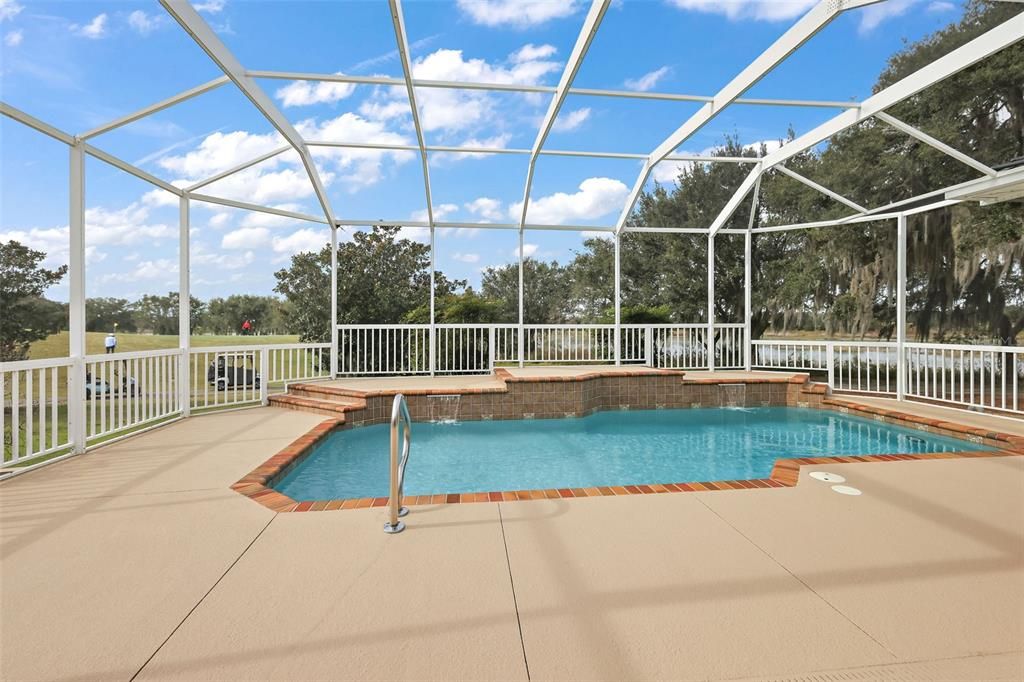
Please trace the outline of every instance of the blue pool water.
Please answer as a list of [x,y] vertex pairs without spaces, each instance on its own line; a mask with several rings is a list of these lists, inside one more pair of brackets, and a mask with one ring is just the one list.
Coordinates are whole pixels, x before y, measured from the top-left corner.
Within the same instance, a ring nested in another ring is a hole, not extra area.
[[[412,452],[406,472],[406,495],[625,485],[762,478],[769,476],[775,459],[785,457],[942,452],[985,449],[980,445],[822,410],[775,407],[744,409],[692,409],[600,412],[584,418],[462,422],[453,424],[413,423]],[[297,501],[384,496],[388,495],[389,426],[375,425],[333,433],[274,487]]]

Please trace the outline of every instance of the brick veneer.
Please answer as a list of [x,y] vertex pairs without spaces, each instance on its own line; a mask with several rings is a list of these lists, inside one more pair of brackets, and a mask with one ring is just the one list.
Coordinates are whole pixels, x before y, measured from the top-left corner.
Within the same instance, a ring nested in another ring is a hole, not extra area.
[[[502,369],[495,371],[505,386],[482,389],[400,391],[406,396],[413,420],[430,419],[430,395],[460,394],[460,420],[555,418],[588,415],[600,410],[705,407],[720,405],[719,384],[745,383],[745,406],[790,406],[837,411],[993,446],[998,450],[924,454],[902,454],[778,459],[768,479],[674,483],[584,488],[442,494],[404,497],[405,505],[506,501],[616,495],[790,487],[797,485],[800,466],[833,463],[875,462],[1024,455],[1024,437],[867,405],[849,399],[830,396],[826,385],[811,382],[807,374],[737,379],[713,378],[686,379],[683,372],[667,370],[639,370],[632,372],[600,372],[569,376],[517,377]],[[296,502],[271,486],[313,451],[318,442],[336,430],[389,421],[395,389],[367,392],[315,384],[301,384],[290,387],[288,394],[270,398],[273,405],[324,414],[330,417],[232,485],[232,489],[277,512],[294,512],[379,507],[387,505],[387,497]]]

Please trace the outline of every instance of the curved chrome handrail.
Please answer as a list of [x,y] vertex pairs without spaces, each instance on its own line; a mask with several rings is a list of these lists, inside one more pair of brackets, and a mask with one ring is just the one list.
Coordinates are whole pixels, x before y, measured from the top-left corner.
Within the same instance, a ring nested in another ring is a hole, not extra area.
[[[392,533],[398,533],[405,529],[404,523],[398,519],[408,514],[408,509],[402,505],[404,478],[405,471],[411,449],[411,421],[406,400],[403,394],[399,393],[394,397],[390,425],[390,475],[389,518],[385,526],[385,532]],[[398,438],[399,426],[403,427],[403,440],[401,456],[399,456]]]

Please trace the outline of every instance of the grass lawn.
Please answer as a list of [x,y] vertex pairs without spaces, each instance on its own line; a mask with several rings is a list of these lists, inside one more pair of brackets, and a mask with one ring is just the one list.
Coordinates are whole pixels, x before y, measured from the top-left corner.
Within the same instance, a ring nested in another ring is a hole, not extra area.
[[[298,335],[277,335],[255,336],[225,335],[193,335],[190,340],[193,347],[236,345],[252,345],[298,343]],[[117,352],[126,352],[169,349],[178,348],[178,337],[174,335],[161,335],[130,333],[117,333]],[[60,332],[32,344],[30,348],[30,360],[59,357],[67,357],[69,348],[69,332]],[[86,354],[101,354],[105,352],[104,343],[106,332],[86,332]]]

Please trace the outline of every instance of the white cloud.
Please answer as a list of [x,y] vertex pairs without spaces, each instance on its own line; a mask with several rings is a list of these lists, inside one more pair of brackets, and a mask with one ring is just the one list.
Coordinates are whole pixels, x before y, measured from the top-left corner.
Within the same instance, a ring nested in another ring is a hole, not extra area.
[[296,81],[277,90],[275,94],[285,107],[304,106],[321,103],[333,103],[349,97],[355,91],[356,85],[352,83],[346,83],[323,81],[312,82],[306,81]]
[[322,229],[303,228],[285,237],[275,237],[272,242],[272,247],[275,253],[283,255],[287,257],[301,252],[310,251],[317,252],[327,245],[330,240],[326,227]]
[[[621,210],[630,191],[621,181],[605,177],[593,177],[585,180],[579,185],[579,191],[573,194],[561,192],[531,200],[527,211],[527,222],[535,224],[562,224],[577,221],[594,219],[615,211]],[[522,210],[522,202],[517,202],[509,206],[508,213],[513,219],[518,219]]]
[[671,4],[680,9],[724,15],[731,20],[745,19],[749,18],[757,20],[776,21],[791,19],[802,14],[817,2],[817,0],[669,0]]
[[527,62],[541,59],[545,59],[552,56],[557,53],[557,48],[550,44],[536,45],[529,43],[510,55],[510,61],[517,63]]
[[[507,133],[502,133],[489,138],[479,139],[473,136],[456,146],[467,148],[505,149],[512,136]],[[431,162],[437,165],[494,156],[492,152],[433,152],[430,156]]]
[[[445,218],[458,211],[459,205],[448,203],[433,206],[433,215],[435,222],[443,222]],[[411,213],[411,219],[414,221],[424,222],[428,220],[428,215],[426,209],[421,209]]]
[[231,213],[225,211],[215,213],[207,222],[209,226],[219,229],[226,227],[230,221],[231,217]]
[[933,13],[941,13],[953,11],[956,7],[953,3],[945,0],[935,0],[928,5],[927,10]]
[[480,261],[480,255],[475,253],[457,253],[452,254],[451,259],[457,261],[467,263],[476,263]]
[[157,29],[162,24],[162,17],[159,15],[149,15],[141,10],[134,10],[128,17],[128,23],[131,28],[142,35],[147,35]]
[[[523,250],[524,258],[528,258],[532,256],[536,253],[538,249],[538,245],[527,243],[523,243]],[[519,259],[519,249],[517,246],[512,253],[513,257]]]
[[458,7],[475,23],[493,27],[497,26],[508,25],[520,28],[541,24],[553,19],[568,17],[575,13],[580,6],[580,1],[573,0],[457,0]]
[[222,253],[210,252],[202,243],[193,243],[190,258],[192,265],[202,265],[221,270],[239,270],[252,264],[256,260],[254,251]]
[[553,129],[560,132],[568,132],[576,129],[590,117],[591,110],[588,106],[565,113],[560,113],[555,122]]
[[[197,148],[178,156],[171,155],[162,157],[157,162],[160,167],[191,180],[199,180],[208,177],[268,152],[284,144],[284,140],[276,132],[263,135],[239,131],[224,133],[218,131],[206,136]],[[281,157],[275,157],[270,163],[277,163]]]
[[663,66],[634,79],[627,79],[624,84],[627,89],[643,92],[649,91],[655,87],[660,80],[670,73],[671,69],[669,66]]
[[[99,278],[102,283],[115,281],[128,283],[132,282],[157,280],[178,272],[180,267],[176,260],[166,259],[138,261],[131,270],[124,272],[108,273]],[[174,280],[165,280],[169,282]]]
[[11,31],[5,34],[3,40],[5,46],[12,47],[17,47],[23,42],[23,31],[19,29],[17,30]]
[[221,247],[225,249],[248,249],[263,246],[270,242],[270,232],[267,228],[259,227],[244,227],[225,234],[221,242]]
[[[561,70],[560,63],[540,57],[553,55],[556,49],[549,45],[537,46],[531,44],[512,53],[505,62],[491,63],[479,58],[465,59],[462,50],[441,49],[414,61],[413,75],[419,79],[485,82],[500,84],[539,84],[544,77]],[[427,132],[438,131],[453,133],[480,127],[485,124],[503,124],[507,118],[507,111],[502,110],[494,94],[485,91],[432,88],[418,90],[417,97],[423,127]],[[360,107],[360,113],[369,118],[378,120],[405,119],[410,113],[404,88],[385,87],[377,89],[372,97]]]
[[[240,223],[242,227],[278,227],[290,225],[297,221],[293,218],[266,213],[252,212],[246,211],[244,217]],[[282,203],[280,204],[275,204],[271,207],[287,211],[298,212],[303,212],[304,208],[301,204],[293,203]]]
[[22,11],[23,6],[14,0],[0,0],[0,21],[8,20],[13,18]]
[[915,4],[916,0],[890,0],[886,2],[867,6],[861,9],[860,20],[857,31],[862,35],[870,33],[882,23],[890,19],[903,15]]
[[481,197],[464,205],[467,210],[475,215],[479,216],[487,221],[498,221],[503,217],[502,206],[502,202],[496,199],[485,197]]
[[193,5],[197,11],[210,13],[212,14],[221,12],[226,4],[226,0],[205,0],[202,2],[198,2]]
[[655,181],[664,184],[675,182],[679,175],[688,170],[693,166],[693,162],[689,161],[662,161],[657,164],[652,171],[651,176]]
[[[397,167],[416,158],[415,152],[407,151],[323,147],[313,147],[312,154],[315,160],[325,163],[334,170],[348,192],[353,193],[363,188],[374,184],[384,178],[386,161]],[[373,142],[394,145],[407,145],[411,142],[406,136],[388,130],[385,123],[366,119],[352,112],[346,112],[340,116],[319,123],[311,119],[296,124],[297,131],[307,140],[359,142]]]
[[87,24],[83,26],[76,24],[70,26],[71,31],[77,35],[91,39],[99,39],[105,37],[107,34],[106,26],[108,18],[107,13],[101,13],[95,17]]

